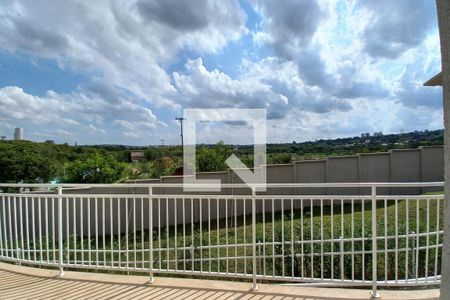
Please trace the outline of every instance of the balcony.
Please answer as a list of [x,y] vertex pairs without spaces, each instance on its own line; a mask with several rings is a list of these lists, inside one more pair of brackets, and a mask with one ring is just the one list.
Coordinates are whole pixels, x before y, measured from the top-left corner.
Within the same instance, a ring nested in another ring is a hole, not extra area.
[[[268,192],[257,192],[258,185],[250,187],[238,184],[225,184],[221,193],[181,192],[182,184],[136,184],[94,185],[97,189],[102,188],[103,194],[91,194],[90,185],[0,184],[0,260],[28,266],[57,267],[62,277],[65,270],[144,275],[153,281],[155,275],[210,279],[224,279],[245,282],[255,291],[259,284],[343,287],[369,287],[374,298],[384,293],[383,289],[439,286],[443,231],[443,194],[423,192],[433,189],[443,191],[443,182],[429,183],[337,183],[315,184],[268,184]],[[313,194],[314,189],[327,191],[327,195]]]

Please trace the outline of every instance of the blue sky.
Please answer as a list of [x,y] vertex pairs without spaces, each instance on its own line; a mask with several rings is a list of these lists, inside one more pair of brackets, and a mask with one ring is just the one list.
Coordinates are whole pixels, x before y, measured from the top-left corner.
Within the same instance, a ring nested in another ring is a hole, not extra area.
[[[358,135],[362,132],[382,131],[386,133],[443,128],[442,93],[440,88],[423,87],[422,83],[440,71],[439,39],[434,1],[420,0],[403,0],[357,1],[261,0],[189,1],[161,0],[97,1],[93,2],[48,0],[31,2],[6,0],[0,4],[0,134],[11,138],[14,127],[23,127],[26,139],[40,141],[51,139],[59,143],[148,145],[159,144],[162,138],[169,144],[179,144],[179,125],[173,118],[181,115],[184,108],[267,108],[268,119],[268,142],[291,142]],[[199,142],[251,143],[250,129],[231,124],[214,125],[206,123],[199,126]]]

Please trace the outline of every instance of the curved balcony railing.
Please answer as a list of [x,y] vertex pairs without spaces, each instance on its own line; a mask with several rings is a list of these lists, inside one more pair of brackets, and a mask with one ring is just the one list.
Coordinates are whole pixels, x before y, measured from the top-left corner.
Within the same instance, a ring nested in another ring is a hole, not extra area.
[[[33,265],[59,267],[62,276],[64,268],[75,269],[136,272],[148,273],[152,280],[155,273],[248,279],[253,281],[253,289],[257,288],[257,281],[329,285],[372,286],[374,296],[378,295],[377,286],[403,286],[436,285],[440,283],[440,272],[443,230],[443,195],[438,193],[423,193],[429,190],[443,190],[443,183],[355,183],[311,184],[268,184],[269,192],[256,192],[255,188],[237,184],[225,184],[222,193],[181,193],[182,184],[63,185],[15,184],[0,184],[0,260]],[[102,194],[92,194],[94,187],[103,189]],[[326,195],[315,194],[314,189],[322,192],[326,190]]]

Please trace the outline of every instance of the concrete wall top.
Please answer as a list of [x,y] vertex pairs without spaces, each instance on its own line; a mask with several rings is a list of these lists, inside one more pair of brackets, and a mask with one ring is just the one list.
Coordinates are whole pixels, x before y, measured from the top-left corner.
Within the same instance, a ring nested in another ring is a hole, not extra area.
[[139,183],[137,184],[142,183],[159,183],[160,181],[159,177],[154,179],[139,179],[127,180],[126,183]]
[[297,161],[293,161],[293,164],[308,163],[317,163],[326,162],[326,159],[318,159],[316,160],[305,160]]

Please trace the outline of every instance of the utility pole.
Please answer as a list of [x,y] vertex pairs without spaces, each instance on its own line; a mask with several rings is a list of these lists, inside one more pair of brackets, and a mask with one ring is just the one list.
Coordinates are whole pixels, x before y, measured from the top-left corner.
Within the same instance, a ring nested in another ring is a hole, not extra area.
[[183,121],[186,120],[185,118],[181,117],[176,117],[175,120],[178,120],[180,123],[181,129],[180,127],[181,132],[180,137],[181,135],[181,145],[183,150],[184,148],[183,133]]
[[166,140],[162,139],[160,140],[161,142],[161,146],[164,147],[164,141]]

